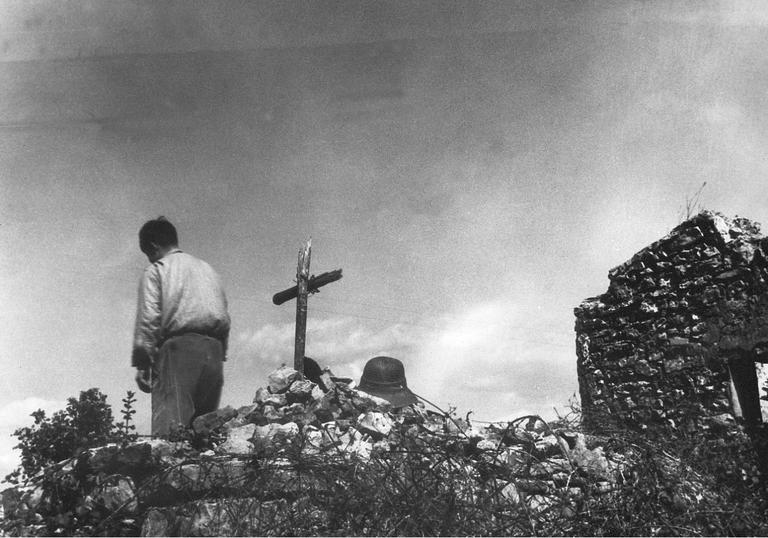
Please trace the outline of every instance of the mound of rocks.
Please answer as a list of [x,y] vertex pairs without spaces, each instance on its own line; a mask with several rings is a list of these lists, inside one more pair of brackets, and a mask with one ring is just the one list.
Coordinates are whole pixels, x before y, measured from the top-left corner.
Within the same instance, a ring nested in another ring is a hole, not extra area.
[[[271,533],[257,523],[267,517],[272,524],[291,513],[285,507],[299,502],[308,491],[318,492],[326,488],[316,473],[306,471],[351,462],[358,466],[409,448],[419,449],[424,454],[451,454],[467,468],[467,487],[493,487],[510,506],[537,513],[561,501],[596,494],[611,494],[629,470],[629,458],[613,453],[609,458],[597,441],[571,429],[557,428],[533,416],[479,428],[466,419],[428,410],[420,404],[393,410],[389,402],[356,389],[353,380],[336,377],[326,370],[315,384],[285,365],[269,375],[268,385],[257,390],[252,403],[238,409],[227,407],[196,418],[189,430],[175,440],[147,439],[124,445],[113,444],[88,450],[73,459],[55,465],[25,485],[3,492],[6,532],[17,535],[56,534],[97,534],[101,532],[152,535],[220,535],[243,532],[238,519],[221,514],[248,514],[249,534]],[[56,510],[51,484],[69,484],[74,497],[55,525],[51,523],[50,512]],[[276,492],[271,498],[248,501],[256,483],[260,491]]]

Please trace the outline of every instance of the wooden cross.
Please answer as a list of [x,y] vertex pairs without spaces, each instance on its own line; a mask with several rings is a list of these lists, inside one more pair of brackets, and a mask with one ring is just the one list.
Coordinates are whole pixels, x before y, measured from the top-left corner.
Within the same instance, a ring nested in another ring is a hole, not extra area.
[[342,270],[338,269],[334,271],[327,272],[317,276],[309,276],[309,272],[311,249],[311,237],[299,251],[298,258],[297,275],[296,279],[297,285],[273,295],[273,304],[279,305],[293,298],[297,298],[295,337],[294,368],[303,376],[303,370],[306,336],[307,300],[309,294],[318,292],[320,287],[342,278]]

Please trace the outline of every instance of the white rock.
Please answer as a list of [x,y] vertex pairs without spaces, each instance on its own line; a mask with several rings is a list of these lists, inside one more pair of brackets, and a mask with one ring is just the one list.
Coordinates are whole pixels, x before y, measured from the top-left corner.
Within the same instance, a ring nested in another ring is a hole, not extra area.
[[272,442],[276,439],[290,439],[299,434],[299,428],[297,424],[293,422],[289,422],[285,424],[280,424],[272,423],[262,426],[254,426],[254,437],[260,439],[268,444]]
[[716,230],[721,236],[726,243],[731,242],[730,229],[728,225],[722,217],[718,215],[713,215],[712,218],[713,224]]
[[498,443],[487,439],[481,439],[477,444],[477,448],[480,450],[496,450],[498,447]]
[[335,444],[339,439],[339,434],[336,422],[334,421],[322,423],[322,441],[324,446]]
[[303,433],[305,441],[302,451],[303,453],[311,455],[318,454],[323,446],[323,432],[312,426],[306,426]]
[[534,513],[537,513],[548,509],[552,507],[556,500],[548,496],[540,495],[529,495],[526,500],[530,510]]
[[357,428],[364,432],[385,436],[389,434],[393,425],[393,420],[388,416],[383,413],[370,411],[360,415],[357,421]]
[[274,371],[268,376],[269,388],[272,393],[277,393],[286,391],[295,380],[299,378],[300,374],[295,370],[285,365]]
[[311,396],[312,400],[317,401],[322,400],[325,395],[325,393],[318,385],[314,385],[311,392]]
[[313,389],[317,387],[317,385],[309,380],[297,379],[290,386],[288,390],[288,394],[291,394],[293,398],[302,401],[307,401],[311,396]]
[[347,453],[351,453],[356,455],[364,460],[369,460],[373,449],[372,443],[361,440],[357,439],[350,444],[343,448]]
[[604,454],[601,446],[591,450],[578,445],[570,452],[570,458],[574,465],[594,476],[612,481],[616,479],[613,472],[610,464]]
[[261,401],[266,405],[270,405],[274,407],[282,407],[287,405],[287,397],[285,393],[279,393],[275,394],[270,394]]
[[535,446],[536,450],[540,451],[545,452],[549,451],[555,447],[559,447],[558,437],[553,435],[546,435],[541,438],[535,442]]
[[521,497],[519,492],[517,488],[514,484],[510,482],[503,487],[500,492],[502,498],[515,505],[517,505],[520,503]]
[[218,448],[218,452],[223,453],[248,454],[252,452],[254,447],[251,441],[257,427],[255,424],[248,424],[232,428],[228,433],[228,437]]
[[378,397],[357,389],[352,389],[353,401],[356,405],[366,405],[380,409],[385,412],[390,410],[392,406],[388,400]]

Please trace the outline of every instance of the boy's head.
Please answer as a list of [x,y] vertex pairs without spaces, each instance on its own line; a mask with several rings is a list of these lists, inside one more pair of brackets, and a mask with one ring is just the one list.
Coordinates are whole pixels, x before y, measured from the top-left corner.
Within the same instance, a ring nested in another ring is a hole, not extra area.
[[139,232],[139,241],[141,251],[149,258],[150,262],[155,262],[171,248],[178,246],[178,236],[175,227],[165,217],[161,216],[156,219],[148,221],[142,226]]

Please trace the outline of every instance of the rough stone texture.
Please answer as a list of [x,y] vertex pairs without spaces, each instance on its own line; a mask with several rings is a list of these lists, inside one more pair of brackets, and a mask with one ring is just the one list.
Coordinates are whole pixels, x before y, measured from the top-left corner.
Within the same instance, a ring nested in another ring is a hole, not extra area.
[[292,383],[300,377],[299,373],[295,370],[287,366],[283,365],[282,367],[268,375],[269,390],[273,393],[281,393],[286,391],[290,387]]
[[610,286],[605,294],[584,300],[575,310],[577,363],[584,427],[594,430],[617,426],[639,428],[657,425],[692,428],[706,427],[707,417],[731,413],[729,366],[741,361],[765,361],[768,348],[768,263],[766,259],[766,243],[757,224],[742,218],[730,219],[718,213],[705,211],[674,228],[670,234],[641,250],[630,259],[609,272]]
[[313,393],[313,389],[317,387],[316,383],[306,380],[297,380],[291,384],[286,394],[287,401],[291,403],[297,403],[295,402],[306,403],[311,399]]
[[99,486],[92,494],[92,496],[96,503],[103,505],[107,510],[112,511],[122,510],[126,513],[135,513],[138,508],[138,503],[136,495],[136,489],[133,480],[129,477],[116,475],[111,477]]
[[207,434],[220,427],[227,422],[238,415],[238,411],[230,406],[226,407],[200,416],[194,419],[192,426],[195,432],[199,434]]
[[262,443],[262,446],[270,446],[273,442],[288,441],[299,435],[299,427],[295,422],[291,422],[284,424],[277,424],[273,423],[262,426],[256,426],[253,437]]
[[218,448],[219,452],[223,453],[246,454],[251,453],[253,449],[253,444],[251,440],[257,427],[255,424],[249,424],[234,428],[229,431],[227,439]]
[[[456,493],[470,497],[483,479],[474,466],[496,470],[505,499],[522,510],[537,510],[563,495],[582,496],[597,486],[610,492],[629,464],[604,453],[581,433],[555,431],[542,421],[527,417],[525,423],[479,428],[460,418],[451,418],[416,405],[392,413],[389,403],[354,389],[354,384],[335,377],[326,392],[297,378],[281,394],[300,394],[302,402],[272,401],[264,390],[252,405],[224,409],[198,418],[195,430],[211,434],[204,450],[194,449],[190,441],[143,440],[126,446],[110,445],[90,450],[83,456],[56,464],[55,472],[64,482],[83,475],[100,477],[98,486],[81,503],[83,511],[99,511],[98,506],[107,506],[128,529],[141,529],[142,535],[270,535],[277,526],[289,533],[291,522],[284,519],[302,495],[329,494],[334,486],[311,469],[325,462],[355,466],[375,463],[372,458],[400,453],[404,440],[429,446],[449,445],[465,469],[466,489]],[[44,492],[36,481],[2,493],[5,516],[22,525],[22,534],[44,533],[38,508],[45,504]],[[272,493],[268,500],[251,498],[255,488]],[[321,528],[327,515],[315,510]],[[305,460],[299,465],[294,457],[298,450]],[[290,373],[283,372],[276,377],[291,378]]]
[[393,420],[383,413],[379,412],[367,412],[359,417],[357,424],[358,429],[364,432],[381,437],[389,434],[393,426]]

